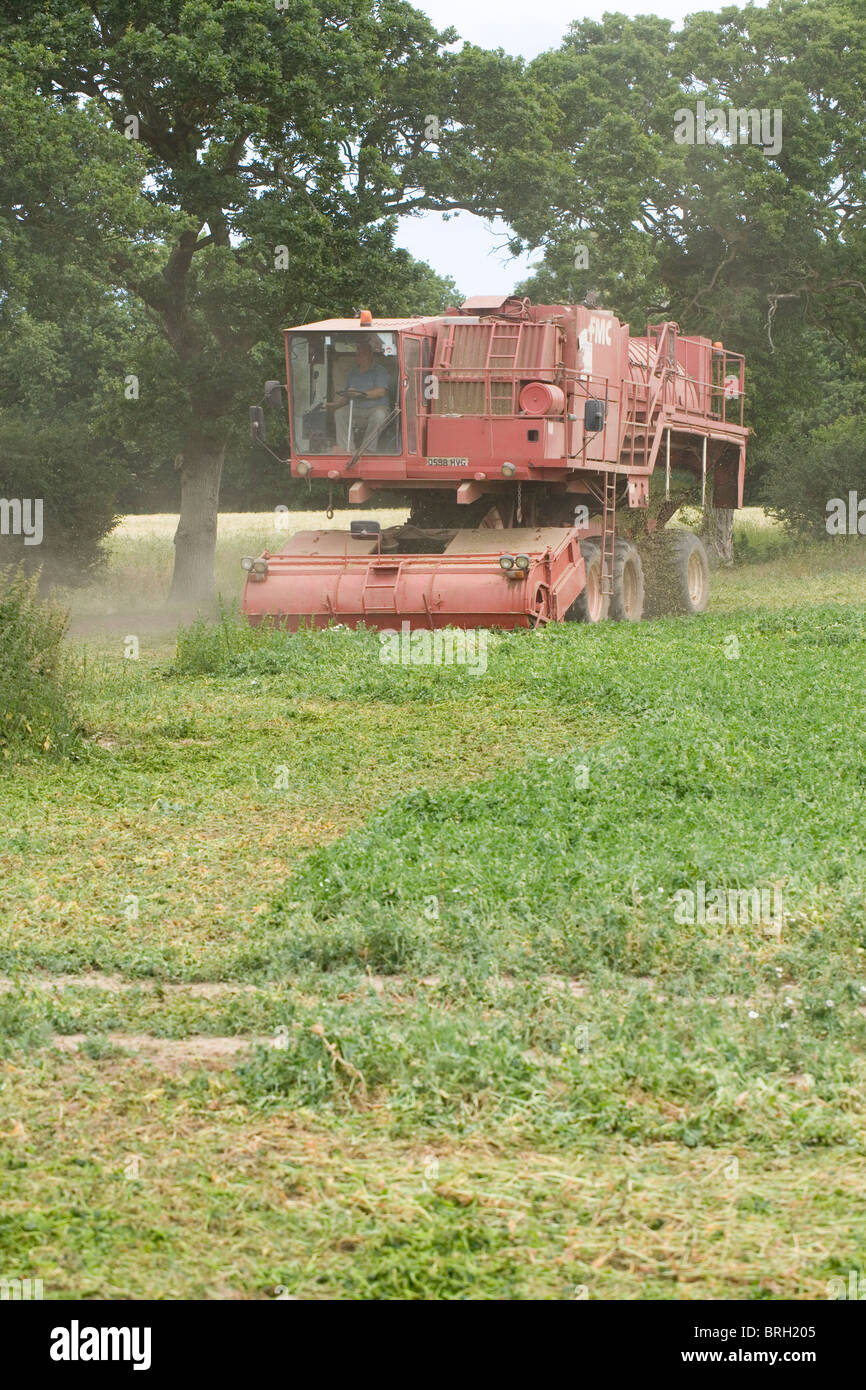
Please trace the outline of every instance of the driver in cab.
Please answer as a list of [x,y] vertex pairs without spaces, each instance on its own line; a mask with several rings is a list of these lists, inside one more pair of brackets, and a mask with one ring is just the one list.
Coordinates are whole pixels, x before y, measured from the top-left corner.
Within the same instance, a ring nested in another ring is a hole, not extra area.
[[387,395],[389,384],[388,371],[384,365],[375,362],[371,344],[363,338],[356,347],[356,365],[349,371],[344,389],[333,400],[326,403],[327,409],[335,411],[337,443],[335,453],[352,453],[350,431],[355,434],[355,426],[360,423],[365,427],[360,446],[362,452],[373,452],[388,416]]

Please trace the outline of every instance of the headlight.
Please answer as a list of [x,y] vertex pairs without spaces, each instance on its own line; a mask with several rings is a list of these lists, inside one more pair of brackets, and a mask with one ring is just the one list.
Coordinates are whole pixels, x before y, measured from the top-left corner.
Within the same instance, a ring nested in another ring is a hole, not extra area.
[[512,463],[506,462],[502,464],[501,471],[502,475],[509,478],[514,476],[516,472],[516,466]]
[[252,572],[255,574],[264,576],[268,570],[268,562],[264,559],[255,559],[250,566]]
[[305,477],[311,472],[311,465],[307,460],[301,459],[295,464],[295,472],[297,476]]
[[254,563],[254,558],[249,556],[244,556],[241,560],[241,566],[243,570],[248,571],[252,570]]
[[507,572],[513,570],[515,563],[514,557],[509,554],[502,554],[499,559],[499,564],[502,569]]
[[530,557],[524,554],[520,554],[515,557],[514,563],[516,568],[522,572],[526,572],[529,570],[531,562]]

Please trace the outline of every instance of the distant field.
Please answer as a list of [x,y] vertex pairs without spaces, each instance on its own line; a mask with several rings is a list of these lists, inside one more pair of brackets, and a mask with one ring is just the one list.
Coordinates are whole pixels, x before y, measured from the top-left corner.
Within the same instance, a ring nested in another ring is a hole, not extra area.
[[[142,633],[136,661],[110,614],[158,602],[169,575],[174,518],[130,518],[114,535],[107,579],[87,594],[92,626],[69,644],[87,737],[77,761],[28,761],[0,773],[0,1135],[0,1265],[8,1275],[42,1277],[46,1297],[205,1298],[825,1299],[828,1279],[866,1273],[866,841],[863,834],[866,559],[859,543],[794,549],[758,516],[745,521],[779,545],[768,557],[715,576],[712,611],[702,618],[489,635],[485,669],[383,665],[376,633],[271,634],[230,623]],[[679,892],[775,893],[776,920],[678,919]],[[239,591],[238,555],[279,540],[270,516],[221,518],[219,571],[230,597]],[[304,512],[290,526],[325,523]]]

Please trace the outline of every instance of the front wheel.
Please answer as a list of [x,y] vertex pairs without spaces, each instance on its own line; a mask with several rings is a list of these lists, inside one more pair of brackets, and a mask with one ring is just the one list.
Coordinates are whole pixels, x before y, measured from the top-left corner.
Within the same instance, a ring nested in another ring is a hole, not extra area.
[[566,621],[597,622],[607,618],[610,604],[610,596],[602,593],[601,544],[592,537],[580,542],[581,553],[585,564],[585,587],[566,614]]
[[613,620],[635,622],[640,620],[644,612],[645,590],[643,567],[637,548],[627,540],[616,538],[614,549],[613,580],[613,591],[610,604],[610,616]]

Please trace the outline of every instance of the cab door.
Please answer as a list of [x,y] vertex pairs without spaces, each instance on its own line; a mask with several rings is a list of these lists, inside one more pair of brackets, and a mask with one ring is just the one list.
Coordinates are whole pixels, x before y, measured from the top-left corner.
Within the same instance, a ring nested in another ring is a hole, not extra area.
[[404,404],[405,438],[405,453],[415,459],[424,451],[426,430],[423,422],[422,364],[422,345],[424,340],[420,337],[411,335],[403,335],[403,374],[402,381]]

